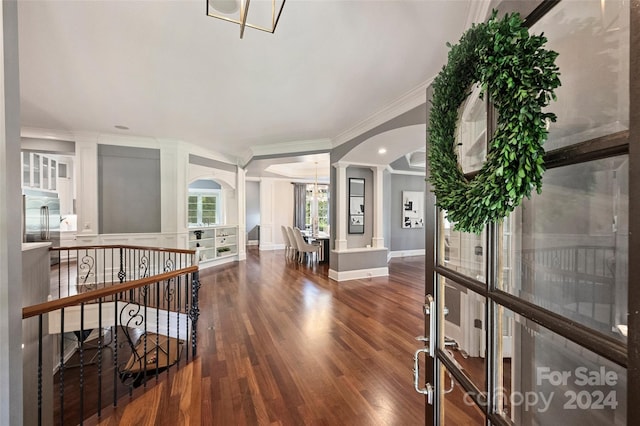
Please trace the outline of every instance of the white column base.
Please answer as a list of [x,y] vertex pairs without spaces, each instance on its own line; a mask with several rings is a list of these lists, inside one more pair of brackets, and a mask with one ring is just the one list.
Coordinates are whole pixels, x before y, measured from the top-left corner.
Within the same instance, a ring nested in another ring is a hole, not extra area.
[[384,246],[384,238],[372,238],[372,247],[375,248],[383,248]]

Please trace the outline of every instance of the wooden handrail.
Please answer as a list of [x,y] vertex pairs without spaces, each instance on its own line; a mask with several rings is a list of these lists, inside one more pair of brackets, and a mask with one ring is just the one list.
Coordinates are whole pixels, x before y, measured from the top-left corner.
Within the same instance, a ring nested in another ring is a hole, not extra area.
[[91,245],[87,246],[58,247],[50,247],[49,250],[52,251],[75,250],[103,249],[113,249],[118,248],[133,249],[154,251],[179,253],[196,255],[196,251],[188,249],[163,248],[142,246],[126,245]]
[[[199,270],[198,266],[191,266],[185,268],[128,282],[115,284],[107,288],[93,290],[88,292],[38,304],[23,308],[22,313],[22,318],[24,319],[36,316],[57,310],[63,308],[76,305],[130,290],[161,281],[165,281],[178,276],[196,272]],[[116,247],[124,247],[122,246],[113,246]]]

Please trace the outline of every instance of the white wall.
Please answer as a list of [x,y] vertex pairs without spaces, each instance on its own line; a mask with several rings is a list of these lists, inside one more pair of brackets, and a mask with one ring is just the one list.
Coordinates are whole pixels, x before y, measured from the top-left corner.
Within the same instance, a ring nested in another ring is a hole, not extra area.
[[288,226],[293,226],[293,210],[294,198],[293,186],[290,181],[268,178],[263,178],[260,182],[260,250],[275,250],[284,248],[284,242],[281,229],[281,225]]
[[[244,222],[244,209],[239,207],[244,205],[244,174],[235,171],[221,170],[189,163],[189,155],[196,150],[198,155],[229,164],[229,160],[211,153],[207,154],[200,149],[182,141],[104,134],[75,132],[73,135],[76,142],[75,173],[76,184],[77,228],[75,245],[110,244],[124,244],[182,248],[188,248],[187,209],[187,190],[189,182],[199,179],[213,179],[220,183],[223,188],[224,204],[224,219],[226,224],[243,226]],[[159,149],[161,162],[161,233],[98,234],[98,213],[97,190],[98,186],[97,161],[97,148],[100,144]],[[239,248],[239,259],[244,258],[244,242]],[[237,197],[241,192],[242,201]]]

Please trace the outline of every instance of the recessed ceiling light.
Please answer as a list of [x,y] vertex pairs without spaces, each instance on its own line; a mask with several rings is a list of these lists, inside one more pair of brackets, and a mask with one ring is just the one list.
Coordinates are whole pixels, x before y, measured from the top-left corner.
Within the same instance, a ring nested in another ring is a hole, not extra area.
[[381,154],[385,154],[387,152],[386,148],[379,148],[378,153]]
[[122,125],[115,125],[114,127],[121,130],[129,130],[129,127]]

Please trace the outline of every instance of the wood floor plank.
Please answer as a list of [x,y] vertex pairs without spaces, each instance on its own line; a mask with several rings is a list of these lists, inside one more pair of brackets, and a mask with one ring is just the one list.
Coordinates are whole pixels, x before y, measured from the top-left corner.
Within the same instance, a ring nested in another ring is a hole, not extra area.
[[[414,337],[423,334],[424,258],[392,259],[389,265],[390,276],[337,283],[327,278],[327,265],[304,265],[285,260],[282,251],[265,252],[249,249],[246,261],[202,270],[201,276],[198,358],[159,383],[156,390],[151,390],[128,405],[126,410],[117,410],[117,422],[103,424],[164,424],[165,419],[181,425],[283,425],[424,425],[424,397],[413,391],[412,354],[420,345]],[[456,421],[471,424],[479,420],[476,416],[465,417],[465,408],[458,407],[452,411]]]

